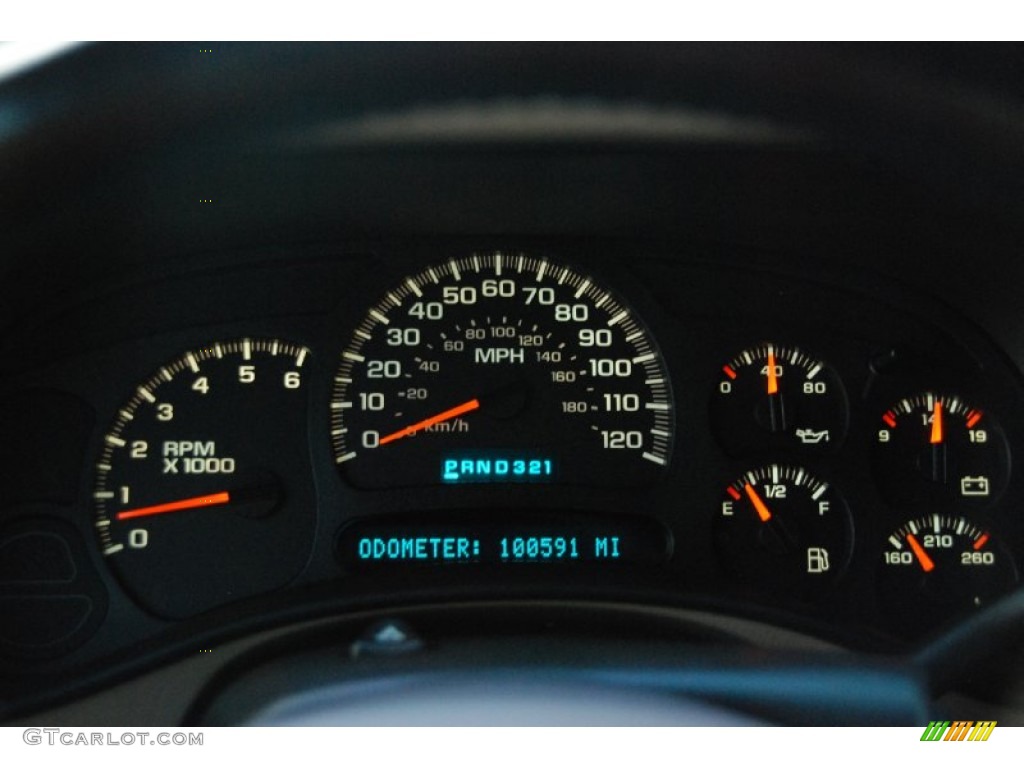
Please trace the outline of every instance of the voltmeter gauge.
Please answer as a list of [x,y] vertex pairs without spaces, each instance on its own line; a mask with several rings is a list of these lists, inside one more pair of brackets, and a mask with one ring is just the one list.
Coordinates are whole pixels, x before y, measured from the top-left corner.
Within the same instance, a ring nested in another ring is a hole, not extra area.
[[895,505],[925,507],[955,503],[976,506],[987,504],[999,496],[1009,480],[1010,462],[1006,441],[994,417],[954,395],[926,392],[899,401],[883,413],[875,436],[874,467],[881,493]]
[[833,486],[817,478],[801,467],[770,464],[747,472],[728,486],[720,503],[716,531],[718,551],[728,571],[739,580],[792,593],[809,593],[830,582],[843,571],[850,557],[853,533],[851,516],[843,499]]
[[916,635],[968,612],[982,608],[1011,588],[1017,579],[1016,569],[1012,560],[989,529],[958,516],[935,513],[910,520],[888,537],[880,566],[879,595],[881,604],[893,624],[905,634]]
[[847,397],[838,375],[830,366],[799,348],[767,342],[744,350],[723,366],[711,404],[711,416],[716,438],[729,455],[742,456],[773,450],[794,448],[813,453],[829,452],[837,448],[845,435],[848,417]]

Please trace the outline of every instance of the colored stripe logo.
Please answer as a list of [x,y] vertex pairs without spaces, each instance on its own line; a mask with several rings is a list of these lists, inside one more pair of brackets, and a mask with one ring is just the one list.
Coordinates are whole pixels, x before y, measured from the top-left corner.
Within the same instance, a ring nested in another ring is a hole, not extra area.
[[997,721],[931,721],[925,729],[920,739],[922,741],[987,741],[997,724]]

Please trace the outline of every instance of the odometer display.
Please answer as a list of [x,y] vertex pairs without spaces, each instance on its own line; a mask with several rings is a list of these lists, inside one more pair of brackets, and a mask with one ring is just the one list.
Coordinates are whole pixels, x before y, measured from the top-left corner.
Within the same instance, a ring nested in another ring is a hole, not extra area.
[[519,254],[494,253],[450,260],[402,281],[369,310],[341,355],[331,399],[331,432],[336,460],[349,481],[359,487],[374,488],[464,482],[555,482],[578,485],[631,487],[653,482],[670,462],[673,434],[671,386],[661,352],[634,311],[587,276],[547,260]]

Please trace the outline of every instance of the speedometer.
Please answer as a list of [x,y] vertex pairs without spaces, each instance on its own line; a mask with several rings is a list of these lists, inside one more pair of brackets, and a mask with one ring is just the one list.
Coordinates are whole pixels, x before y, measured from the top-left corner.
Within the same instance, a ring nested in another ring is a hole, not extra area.
[[331,398],[331,435],[337,463],[350,483],[363,488],[471,483],[546,483],[629,487],[654,482],[670,461],[673,442],[673,405],[669,378],[662,355],[643,322],[631,308],[588,276],[544,258],[498,252],[450,260],[403,280],[368,311],[341,355]]

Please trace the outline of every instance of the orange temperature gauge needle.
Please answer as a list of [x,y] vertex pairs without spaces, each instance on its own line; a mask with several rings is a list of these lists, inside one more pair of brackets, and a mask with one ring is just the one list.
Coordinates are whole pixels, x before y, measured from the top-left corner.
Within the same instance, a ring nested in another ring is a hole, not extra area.
[[773,347],[769,347],[767,361],[767,394],[772,395],[778,393],[778,382],[776,372],[776,361]]
[[943,418],[942,405],[941,401],[936,400],[933,408],[932,423],[930,439],[930,444],[939,444],[943,442]]
[[923,571],[930,572],[935,568],[934,562],[913,534],[907,534],[906,539],[909,544]]
[[480,408],[480,402],[475,398],[471,400],[380,438],[378,444],[383,445],[413,434],[422,430]]
[[227,491],[189,498],[176,501],[118,512],[115,516],[117,520],[124,520],[186,510],[202,507],[226,504],[230,502],[230,495]]
[[755,508],[761,521],[766,523],[772,518],[772,514],[750,483],[745,483],[744,489],[748,497]]

